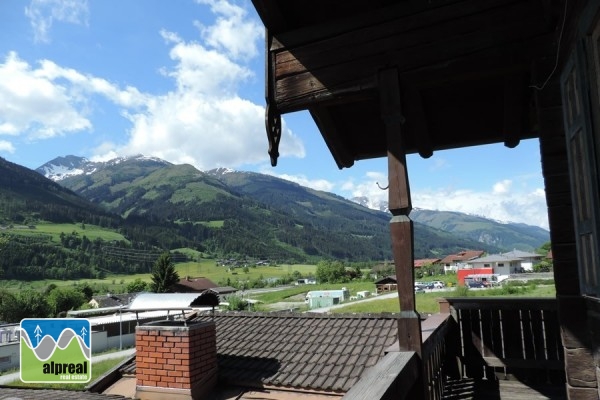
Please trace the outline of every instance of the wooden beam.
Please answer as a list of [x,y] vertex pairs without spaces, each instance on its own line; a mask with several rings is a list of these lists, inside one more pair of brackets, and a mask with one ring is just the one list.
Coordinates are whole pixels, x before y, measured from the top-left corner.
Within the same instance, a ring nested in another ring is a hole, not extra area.
[[351,152],[346,147],[347,142],[344,139],[343,135],[339,132],[338,127],[331,118],[326,108],[324,107],[315,106],[309,109],[312,117],[320,131],[323,137],[339,168],[350,168],[354,163],[354,159]]
[[402,143],[402,134],[401,127],[404,120],[402,113],[399,78],[397,69],[390,68],[380,71],[379,76],[379,83],[381,115],[386,127],[386,131],[388,151],[389,208],[392,216],[390,223],[390,231],[397,282],[397,287],[401,311],[398,324],[399,347],[401,351],[414,351],[421,355],[422,341],[420,318],[416,310],[413,269],[414,267],[413,224],[408,216],[412,208],[405,153]]
[[523,74],[519,74],[505,77],[504,90],[504,117],[503,124],[504,142],[506,147],[513,148],[519,144],[521,135],[525,128],[525,120],[529,109],[526,103],[526,94],[527,82]]
[[425,112],[422,98],[419,89],[414,85],[403,80],[403,87],[405,91],[404,95],[406,99],[405,104],[407,120],[406,123],[406,130],[416,143],[416,146],[419,153],[423,158],[428,158],[432,156],[433,152],[433,146],[428,128],[427,119]]

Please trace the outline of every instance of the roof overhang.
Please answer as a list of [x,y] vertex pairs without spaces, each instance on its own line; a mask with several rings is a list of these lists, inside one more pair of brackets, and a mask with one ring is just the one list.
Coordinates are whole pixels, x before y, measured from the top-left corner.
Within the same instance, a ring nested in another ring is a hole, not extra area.
[[[252,0],[267,30],[267,67],[268,134],[280,137],[278,115],[308,109],[339,167],[351,167],[356,160],[386,156],[388,145],[379,102],[381,86],[379,75],[382,70],[391,68],[397,70],[403,117],[402,143],[406,153],[418,153],[427,158],[437,150],[502,142],[513,148],[520,140],[538,137],[537,120],[532,108],[532,94],[550,72],[556,58],[558,37],[564,7],[554,2],[496,0],[444,1],[423,2],[380,0],[333,0],[324,2],[316,0]],[[270,144],[277,147],[279,137],[271,137]]]

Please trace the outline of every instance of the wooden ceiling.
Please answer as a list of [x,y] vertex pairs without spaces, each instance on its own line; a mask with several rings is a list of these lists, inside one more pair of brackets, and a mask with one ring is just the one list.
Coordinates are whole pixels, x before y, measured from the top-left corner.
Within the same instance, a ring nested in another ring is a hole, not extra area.
[[397,69],[403,121],[401,136],[405,151],[428,157],[436,150],[501,142],[513,148],[522,139],[538,137],[535,108],[532,99],[533,86],[542,86],[546,76],[535,76],[534,71],[549,72],[556,59],[564,6],[563,1],[543,0],[433,0],[427,1],[349,0],[252,0],[267,30],[267,95],[269,106],[281,114],[302,110],[309,110],[339,167],[351,167],[356,160],[386,156],[387,142],[380,104],[380,71],[392,68]]

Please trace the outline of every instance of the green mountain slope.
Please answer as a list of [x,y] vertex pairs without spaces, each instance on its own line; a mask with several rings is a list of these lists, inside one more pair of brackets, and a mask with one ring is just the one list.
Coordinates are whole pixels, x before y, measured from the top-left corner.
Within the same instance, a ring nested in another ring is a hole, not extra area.
[[442,211],[420,210],[413,210],[410,216],[413,220],[441,230],[472,239],[478,242],[487,244],[508,250],[516,249],[524,251],[533,251],[541,246],[540,245],[550,240],[549,232],[541,228],[522,224],[505,224],[480,217],[467,215],[462,213]]
[[0,158],[0,224],[30,224],[42,220],[59,223],[71,222],[75,223],[83,221],[104,226],[116,226],[118,218],[105,211],[103,208],[96,206],[73,192],[31,170]]
[[[188,165],[136,166],[137,160],[131,159],[109,165],[89,175],[69,177],[60,182],[83,196],[132,221],[142,216],[170,227],[177,227],[188,240],[183,245],[195,247],[216,255],[238,254],[247,256],[300,262],[324,257],[346,259],[355,261],[390,259],[389,215],[366,208],[333,194],[310,189],[285,180],[262,174],[216,170],[204,173]],[[497,247],[484,245],[420,225],[416,230],[415,257],[423,258],[449,251],[457,251],[467,248],[482,248],[488,251],[496,251]]]

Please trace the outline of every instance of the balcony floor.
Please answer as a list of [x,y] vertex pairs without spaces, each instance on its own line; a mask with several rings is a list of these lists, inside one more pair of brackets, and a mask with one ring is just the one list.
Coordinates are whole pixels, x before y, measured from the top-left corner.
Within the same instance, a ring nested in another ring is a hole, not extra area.
[[558,400],[567,399],[566,393],[564,385],[542,385],[530,386],[517,380],[507,380],[491,381],[467,379],[455,380],[447,382],[444,389],[443,399],[452,400],[477,399],[512,400],[530,400],[547,399]]

